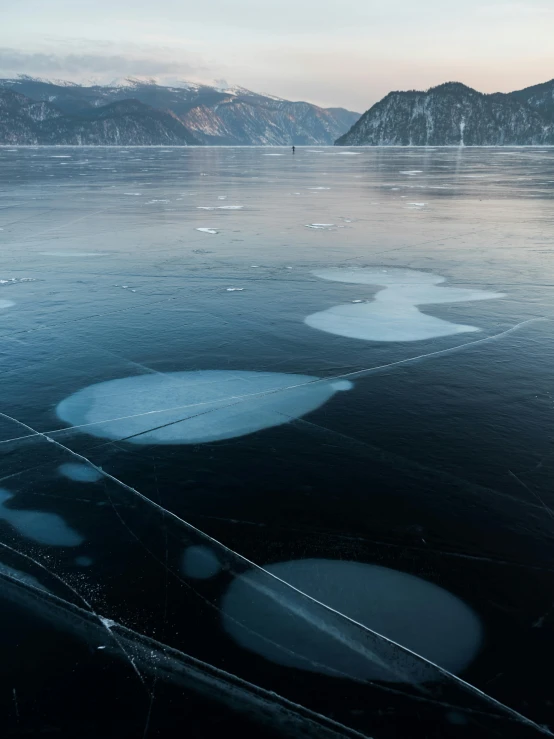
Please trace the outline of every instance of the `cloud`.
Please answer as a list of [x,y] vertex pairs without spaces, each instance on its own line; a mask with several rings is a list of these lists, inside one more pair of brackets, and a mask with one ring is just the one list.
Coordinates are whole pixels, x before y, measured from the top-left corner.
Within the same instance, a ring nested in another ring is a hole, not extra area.
[[140,77],[172,76],[173,77],[206,75],[210,70],[206,67],[184,59],[145,57],[116,54],[75,53],[59,54],[43,52],[27,52],[9,48],[0,48],[0,76],[22,74],[71,78],[77,81],[92,75],[107,78],[135,76]]

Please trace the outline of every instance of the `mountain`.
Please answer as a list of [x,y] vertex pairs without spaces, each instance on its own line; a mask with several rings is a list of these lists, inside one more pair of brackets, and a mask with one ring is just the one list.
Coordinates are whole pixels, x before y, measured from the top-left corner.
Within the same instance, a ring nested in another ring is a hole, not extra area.
[[554,80],[546,83],[511,93],[483,94],[458,82],[449,82],[425,91],[392,92],[372,107],[354,124],[350,130],[336,141],[336,145],[389,145],[404,146],[447,145],[488,146],[517,145],[543,145],[554,144]]
[[[0,79],[0,89],[15,91],[33,100],[50,103],[66,115],[81,119],[90,117],[95,110],[114,103],[132,100],[169,115],[180,122],[199,143],[217,145],[250,145],[331,144],[359,118],[359,114],[340,108],[322,108],[306,102],[292,102],[269,95],[255,93],[239,87],[223,89],[194,83],[186,83],[173,87],[165,87],[152,82],[129,80],[120,85],[103,86],[97,85],[86,86],[69,83],[56,83],[22,76],[16,79]],[[171,143],[165,139],[159,139],[161,144]]]
[[0,143],[6,144],[77,145],[191,145],[199,143],[182,122],[170,113],[160,111],[133,99],[67,113],[51,102],[38,102],[10,89],[0,89]]
[[554,119],[554,79],[547,82],[526,88],[522,90],[510,93],[511,96],[533,108],[544,115]]

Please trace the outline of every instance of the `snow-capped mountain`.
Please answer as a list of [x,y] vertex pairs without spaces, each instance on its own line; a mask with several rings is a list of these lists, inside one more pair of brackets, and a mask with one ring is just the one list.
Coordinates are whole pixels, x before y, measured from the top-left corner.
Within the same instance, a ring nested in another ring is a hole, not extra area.
[[[331,144],[358,119],[359,114],[339,108],[325,109],[309,103],[288,101],[268,95],[255,93],[239,87],[221,88],[185,82],[173,87],[165,87],[150,81],[127,80],[123,83],[109,86],[94,85],[86,86],[69,83],[45,81],[22,76],[16,79],[0,80],[0,89],[17,92],[32,100],[50,103],[66,115],[89,120],[101,108],[114,103],[135,101],[166,115],[170,115],[184,127],[196,143],[222,145],[279,145],[300,144]],[[163,137],[156,143],[169,144],[168,139]]]
[[437,145],[497,146],[506,145],[543,145],[554,144],[554,80],[546,83],[507,94],[502,93],[484,94],[457,82],[449,82],[425,91],[392,92],[371,108],[356,122],[348,132],[336,141],[336,145],[399,145],[414,146]]
[[12,90],[0,88],[0,143],[6,144],[107,145],[191,145],[199,143],[185,126],[170,113],[157,110],[135,100],[124,100],[68,114],[51,102],[45,101],[38,102]]

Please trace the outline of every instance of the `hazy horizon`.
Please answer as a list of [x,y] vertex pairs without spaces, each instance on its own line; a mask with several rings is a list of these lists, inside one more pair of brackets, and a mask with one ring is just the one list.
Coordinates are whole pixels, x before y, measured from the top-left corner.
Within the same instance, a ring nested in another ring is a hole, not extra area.
[[253,0],[238,0],[231,6],[223,0],[213,0],[200,6],[172,0],[159,0],[154,11],[146,0],[82,0],[78,5],[69,0],[23,0],[3,10],[4,21],[0,30],[0,77],[11,77],[19,74],[84,83],[106,84],[129,77],[154,78],[161,84],[175,84],[183,80],[225,87],[235,85],[293,100],[303,100],[327,107],[345,107],[362,113],[391,90],[425,89],[453,79],[483,92],[510,92],[554,78],[554,53],[550,39],[554,8],[538,2],[529,4],[492,0],[483,5],[477,0],[468,0],[463,7],[448,7],[436,0],[424,0],[416,6],[406,0],[390,0],[386,7],[375,0],[345,0],[341,3],[282,0],[278,6],[263,6]]

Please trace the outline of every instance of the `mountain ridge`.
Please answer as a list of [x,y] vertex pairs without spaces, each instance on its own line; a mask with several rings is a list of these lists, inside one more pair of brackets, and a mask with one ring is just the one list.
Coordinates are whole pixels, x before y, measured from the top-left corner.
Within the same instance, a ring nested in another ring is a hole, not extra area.
[[446,82],[423,91],[418,90],[392,91],[365,112],[349,131],[336,140],[335,145],[400,146],[461,146],[554,145],[554,80],[509,93],[482,93],[460,82]]
[[[156,111],[168,114],[181,123],[188,133],[191,142],[196,144],[249,145],[333,144],[336,138],[350,128],[360,114],[340,108],[327,109],[301,101],[289,101],[237,87],[219,88],[197,83],[182,83],[177,86],[162,86],[153,81],[127,79],[124,84],[110,85],[86,85],[21,76],[14,79],[0,79],[0,90],[18,92],[32,101],[53,104],[64,114],[80,120],[89,117],[92,110],[117,102],[130,99],[136,100]],[[169,143],[162,136],[161,145]],[[125,145],[131,145],[133,141],[126,141]],[[64,135],[69,136],[69,128]],[[180,134],[185,139],[185,131]]]

